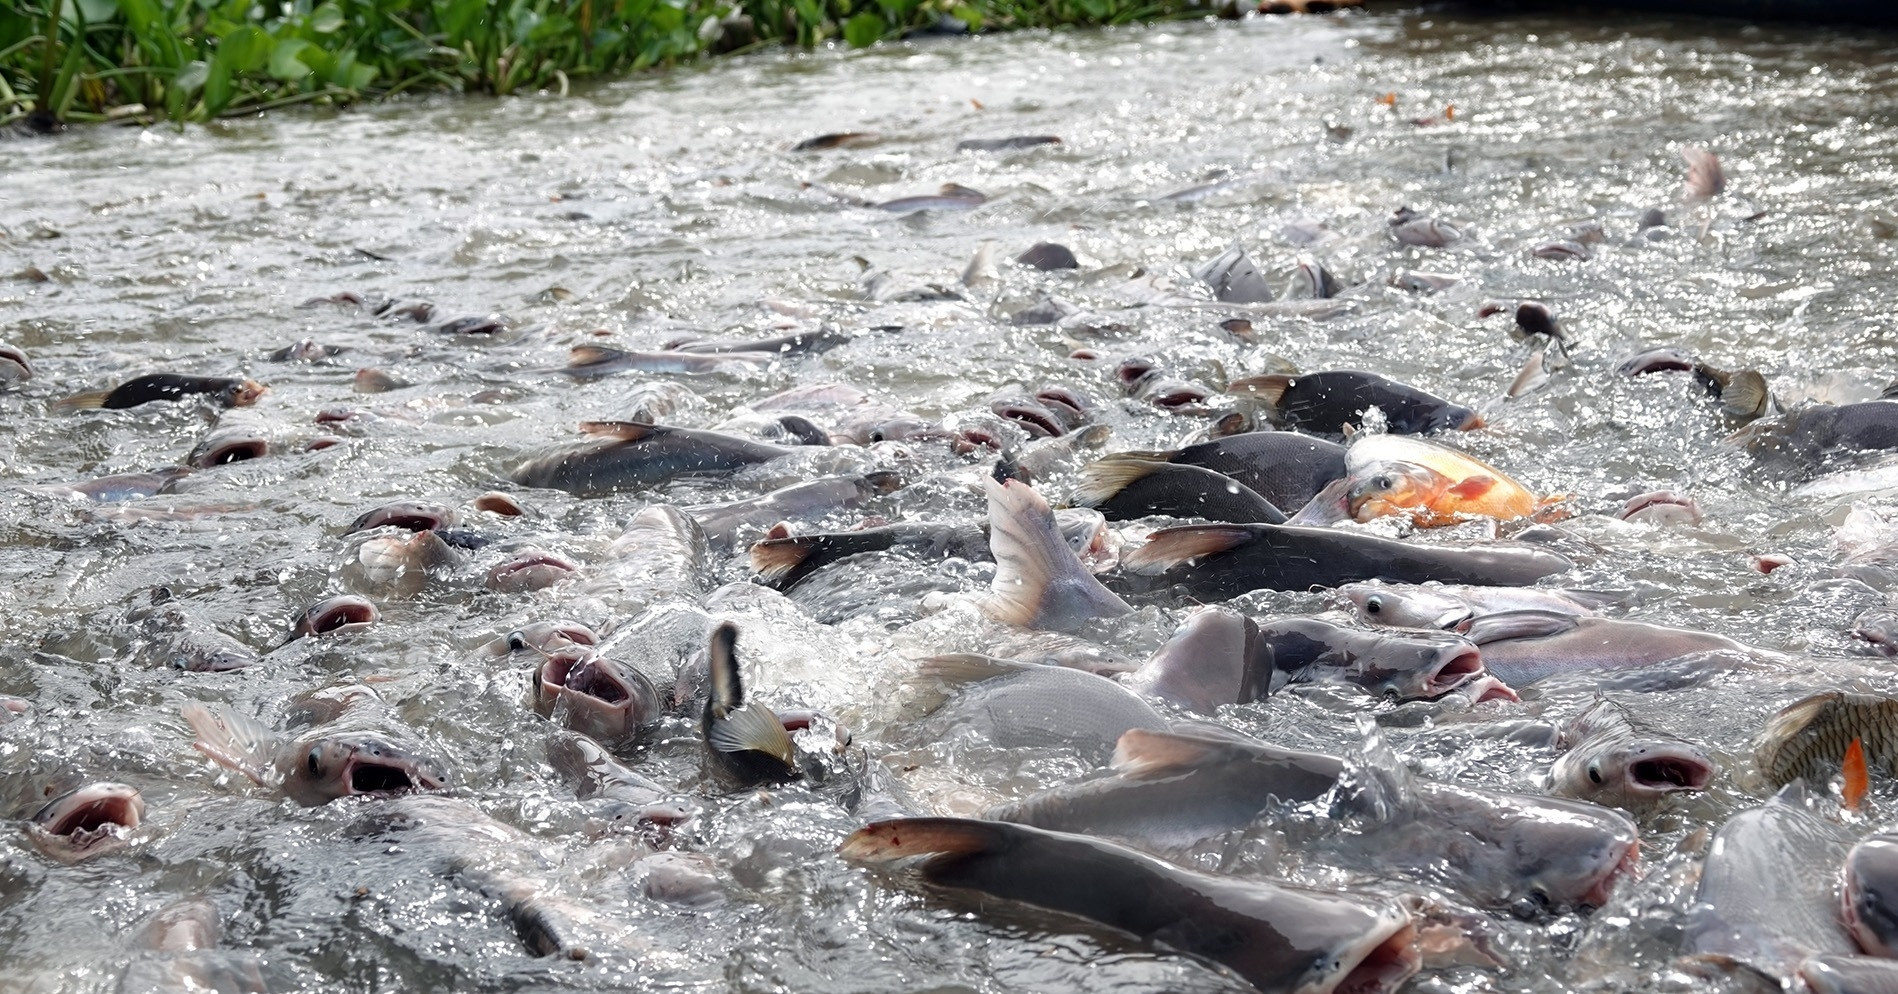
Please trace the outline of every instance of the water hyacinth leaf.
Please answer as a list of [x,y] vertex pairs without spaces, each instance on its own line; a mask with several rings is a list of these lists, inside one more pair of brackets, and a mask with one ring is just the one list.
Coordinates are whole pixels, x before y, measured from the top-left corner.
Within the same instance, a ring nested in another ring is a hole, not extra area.
[[331,34],[342,28],[345,22],[343,11],[337,4],[325,2],[311,12],[309,23],[312,30],[319,34]]
[[72,4],[85,24],[93,25],[102,24],[111,20],[119,11],[118,0],[77,0]]
[[173,86],[176,92],[185,97],[195,94],[204,86],[209,76],[210,65],[202,60],[194,60],[185,64],[174,77]]
[[883,34],[885,24],[881,16],[868,12],[861,12],[848,19],[843,26],[843,35],[845,40],[851,47],[858,48],[866,47],[877,41]]
[[306,48],[314,48],[307,42],[298,38],[290,38],[278,42],[273,48],[269,57],[268,72],[273,78],[289,81],[301,79],[311,74],[313,69],[299,58]]

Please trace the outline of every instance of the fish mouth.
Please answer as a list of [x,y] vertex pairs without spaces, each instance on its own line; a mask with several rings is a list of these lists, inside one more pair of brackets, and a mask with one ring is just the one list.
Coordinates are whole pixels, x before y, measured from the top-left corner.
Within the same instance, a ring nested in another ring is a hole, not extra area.
[[995,414],[1022,425],[1032,437],[1059,437],[1068,433],[1068,426],[1055,414],[1042,405],[1030,402],[1021,401],[997,404],[992,409]]
[[1680,791],[1703,791],[1715,777],[1715,770],[1711,762],[1703,757],[1684,750],[1643,749],[1651,753],[1628,764],[1626,780],[1629,788],[1640,793],[1658,795]]
[[17,368],[17,372],[9,371],[4,378],[23,380],[31,379],[33,374],[32,366],[25,352],[15,347],[0,345],[0,363]]
[[268,390],[266,386],[256,381],[246,379],[234,390],[232,402],[235,406],[246,407],[254,405]]
[[365,513],[352,524],[350,533],[363,531],[383,526],[391,526],[413,532],[432,531],[438,532],[454,523],[453,513],[448,508],[437,505],[409,502],[401,502],[382,506]]
[[1668,491],[1656,491],[1639,495],[1628,500],[1618,514],[1619,519],[1630,521],[1646,521],[1657,524],[1700,524],[1703,512],[1697,502],[1690,498]]
[[523,592],[543,589],[579,571],[577,565],[550,553],[529,551],[491,569],[488,574],[488,584],[491,588],[506,592]]
[[379,610],[369,601],[360,597],[344,595],[321,602],[306,611],[297,628],[299,634],[316,636],[334,633],[360,631],[379,620]]
[[439,790],[443,785],[443,778],[424,771],[418,763],[394,756],[368,755],[359,748],[349,758],[341,778],[347,795],[389,796],[414,791]]
[[1033,399],[1052,412],[1063,417],[1071,424],[1078,424],[1086,419],[1087,402],[1074,392],[1065,388],[1049,387],[1036,392]]
[[1431,698],[1444,695],[1476,680],[1486,674],[1479,649],[1473,646],[1447,651],[1448,658],[1442,659],[1423,676],[1421,697]]
[[1455,429],[1464,431],[1480,429],[1486,427],[1486,422],[1482,415],[1474,411],[1468,411],[1451,426]]
[[658,695],[647,682],[644,687],[631,680],[616,664],[584,647],[551,654],[536,673],[535,702],[540,713],[550,718],[564,705],[564,721],[570,728],[597,737],[619,737],[636,730],[657,710]]
[[268,455],[269,448],[268,441],[261,437],[243,437],[220,442],[194,455],[191,461],[195,467],[206,468],[262,458]]
[[1620,859],[1613,862],[1607,870],[1579,900],[1580,910],[1593,910],[1605,906],[1620,878],[1624,876],[1632,877],[1637,875],[1639,840],[1630,840]]
[[142,823],[144,803],[136,788],[116,783],[97,783],[80,788],[50,802],[34,816],[32,827],[34,836],[60,859],[79,860],[108,851],[124,841],[126,835]]
[[1153,393],[1144,398],[1150,404],[1167,410],[1178,410],[1200,405],[1210,398],[1210,392],[1190,384],[1181,383]]
[[977,428],[964,428],[957,431],[950,446],[956,454],[966,455],[981,447],[998,451],[1005,448],[1004,441],[991,432]]
[[1330,988],[1318,987],[1319,993],[1328,990],[1331,994],[1386,994],[1396,990],[1422,967],[1422,957],[1416,946],[1416,926],[1407,918],[1394,921],[1392,930],[1380,935],[1374,934],[1359,945],[1360,953],[1354,948],[1339,956],[1341,966],[1356,952],[1358,957]]

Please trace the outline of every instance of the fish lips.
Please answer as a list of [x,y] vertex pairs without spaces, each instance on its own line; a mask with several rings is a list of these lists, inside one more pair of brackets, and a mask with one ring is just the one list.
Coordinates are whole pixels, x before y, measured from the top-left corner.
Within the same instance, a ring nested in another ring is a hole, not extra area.
[[28,827],[29,834],[42,851],[63,862],[77,862],[124,848],[130,832],[142,824],[145,807],[142,797],[136,789],[124,784],[104,782],[87,785],[47,802],[32,818]]
[[341,595],[321,601],[307,609],[296,622],[291,638],[363,631],[380,619],[380,613],[373,603],[362,597],[351,595]]
[[188,464],[196,468],[206,468],[262,458],[269,454],[269,442],[264,436],[245,433],[222,432],[210,434],[187,457]]
[[578,567],[571,562],[553,554],[539,551],[529,551],[518,555],[492,568],[487,575],[487,587],[501,592],[518,593],[543,589],[578,573]]
[[591,647],[577,647],[551,653],[534,674],[534,709],[545,717],[558,717],[570,729],[603,741],[616,741],[635,737],[660,711],[659,693],[644,676],[592,652]]
[[332,797],[367,795],[383,797],[418,791],[433,791],[445,788],[448,777],[446,769],[435,760],[415,755],[381,738],[370,736],[351,740],[326,739],[312,746],[310,762],[314,762],[319,751],[336,752],[343,754],[333,773],[316,783],[319,790]]
[[345,534],[351,534],[387,525],[413,532],[432,531],[439,532],[455,524],[455,516],[453,510],[443,505],[413,501],[401,501],[385,504],[362,514],[351,525]]

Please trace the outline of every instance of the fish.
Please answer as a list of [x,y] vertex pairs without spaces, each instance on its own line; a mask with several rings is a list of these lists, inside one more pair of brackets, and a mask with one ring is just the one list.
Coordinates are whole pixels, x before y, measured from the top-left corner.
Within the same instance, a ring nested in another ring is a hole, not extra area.
[[604,656],[594,646],[574,645],[550,651],[533,673],[528,705],[537,713],[579,733],[612,745],[634,745],[663,713],[660,693],[643,673]]
[[363,394],[378,394],[403,389],[411,384],[385,371],[371,368],[360,368],[352,377],[352,392]]
[[1408,270],[1398,270],[1388,279],[1388,285],[1408,292],[1429,294],[1439,292],[1461,282],[1463,278],[1456,275]]
[[999,749],[1068,749],[1092,761],[1106,760],[1120,736],[1131,728],[1164,729],[1168,723],[1141,697],[1115,681],[1077,669],[1024,662],[973,653],[949,653],[920,660],[916,679],[940,681],[958,690],[918,725],[918,735],[931,743],[962,736]]
[[1708,396],[1718,399],[1723,412],[1733,418],[1750,420],[1761,417],[1775,410],[1777,405],[1763,376],[1755,370],[1732,372],[1712,366],[1686,350],[1669,345],[1646,350],[1623,361],[1618,367],[1620,374],[1633,376],[1662,371],[1690,371]]
[[119,979],[117,994],[188,994],[192,992],[218,992],[222,994],[265,994],[269,989],[264,976],[264,962],[250,953],[217,949],[222,928],[216,905],[204,897],[188,897],[166,905],[139,926],[135,949]]
[[937,194],[905,197],[874,204],[875,208],[895,213],[906,213],[925,210],[966,210],[981,206],[988,201],[988,197],[979,191],[953,183],[943,184]]
[[311,338],[305,338],[271,352],[266,358],[273,362],[288,362],[292,361],[319,362],[341,354],[348,350],[344,347],[320,343]]
[[1587,261],[1593,257],[1587,246],[1577,241],[1565,239],[1555,239],[1539,242],[1531,247],[1530,254],[1535,258],[1547,260],[1566,260]]
[[1594,704],[1563,723],[1558,730],[1556,745],[1561,754],[1547,774],[1550,792],[1631,810],[1645,808],[1674,793],[1704,791],[1719,772],[1712,758],[1697,744],[1638,726],[1624,708],[1608,698],[1598,698]]
[[474,336],[501,335],[510,330],[512,326],[508,318],[498,313],[479,316],[465,316],[445,321],[430,328],[431,332],[441,335],[456,336]]
[[741,785],[789,781],[799,776],[792,740],[779,716],[761,703],[747,701],[736,652],[737,626],[725,621],[712,630],[708,650],[709,689],[699,725],[708,769],[723,780]]
[[1095,579],[1063,537],[1055,515],[1045,499],[1030,486],[1014,479],[999,481],[984,480],[989,502],[990,546],[998,567],[989,594],[978,603],[983,615],[1014,627],[1070,631],[1131,612],[1133,608]]
[[1898,956],[1898,834],[1882,830],[1856,843],[1846,855],[1841,870],[1842,920],[1858,947],[1870,955],[1888,957]]
[[823,517],[841,510],[859,507],[865,501],[901,488],[902,482],[898,474],[879,472],[861,476],[823,478],[778,489],[762,496],[717,504],[688,507],[683,511],[696,520],[713,548],[722,551],[732,548],[742,531],[762,532],[775,522]]
[[1782,458],[1808,465],[1817,465],[1828,455],[1845,452],[1888,450],[1898,448],[1898,400],[1881,399],[1845,405],[1813,404],[1799,407],[1771,419],[1756,422],[1730,437],[1729,441],[1740,444],[1757,459]]
[[1389,225],[1392,236],[1398,243],[1409,246],[1441,248],[1462,239],[1465,233],[1454,224],[1434,218],[1422,216],[1406,207],[1394,213],[1390,219]]
[[[1486,908],[1515,911],[1528,919],[1602,904],[1633,864],[1638,848],[1636,827],[1625,815],[1585,802],[1512,793],[1409,777],[1388,748],[1347,756],[1290,750],[1220,727],[1193,726],[1167,731],[1129,731],[1117,744],[1111,775],[1048,790],[986,811],[984,817],[1054,830],[1101,835],[1164,852],[1186,849],[1206,839],[1300,817],[1297,807],[1315,805],[1333,852],[1355,869],[1438,880]],[[1328,844],[1314,839],[1314,851]]]
[[128,612],[128,619],[138,624],[143,638],[137,654],[187,672],[227,672],[246,668],[258,662],[258,655],[247,646],[223,632],[179,603],[168,587],[157,587],[150,592],[147,601]]
[[564,729],[550,735],[547,744],[548,762],[561,776],[572,783],[578,800],[585,801],[608,826],[622,830],[662,834],[687,825],[702,812],[698,805],[677,799],[672,791],[620,763],[592,738]]
[[1683,199],[1690,204],[1705,203],[1726,190],[1726,179],[1719,158],[1709,150],[1696,146],[1685,146],[1680,150],[1680,154],[1687,167],[1683,188]]
[[0,342],[0,386],[12,389],[34,378],[34,370],[26,351],[4,342]]
[[1540,349],[1531,354],[1505,392],[1506,399],[1515,399],[1539,389],[1547,384],[1550,378],[1546,358],[1547,349]]
[[1842,829],[1809,811],[1803,785],[1791,785],[1764,804],[1734,814],[1714,833],[1694,897],[1695,908],[1685,928],[1685,949],[1692,954],[1728,957],[1781,981],[1790,981],[1810,955],[1853,954],[1857,949],[1841,920],[1835,870],[1845,858],[1850,844]]
[[268,390],[264,385],[253,380],[176,374],[150,374],[127,381],[109,390],[77,394],[57,402],[54,406],[60,413],[89,409],[128,409],[152,402],[177,400],[205,395],[224,407],[250,407]]
[[1346,476],[1329,486],[1291,518],[1293,524],[1327,525],[1343,520],[1367,522],[1386,516],[1405,517],[1420,528],[1453,525],[1474,516],[1510,520],[1536,515],[1560,499],[1540,500],[1523,485],[1496,468],[1460,451],[1404,435],[1378,434],[1355,437],[1346,451]]
[[759,356],[785,356],[821,353],[851,340],[850,336],[828,327],[812,331],[799,331],[766,339],[715,339],[690,336],[672,339],[662,345],[662,351],[706,355],[734,356],[748,362],[757,362]]
[[1554,343],[1564,357],[1568,354],[1570,341],[1561,323],[1547,305],[1538,301],[1522,301],[1515,306],[1513,331],[1523,339],[1538,337]]
[[1271,302],[1275,297],[1265,279],[1236,240],[1223,253],[1193,270],[1193,276],[1212,288],[1214,299],[1221,302],[1242,304]]
[[53,798],[35,812],[26,825],[27,837],[42,853],[58,862],[72,864],[122,850],[129,844],[131,834],[143,824],[146,808],[142,795],[136,788],[122,783],[100,781],[86,784]]
[[1061,143],[1062,139],[1056,136],[1046,135],[1024,135],[987,139],[965,139],[958,142],[957,149],[967,151],[1002,151],[1022,149]]
[[1616,516],[1625,521],[1636,521],[1663,526],[1687,526],[1698,525],[1702,519],[1702,511],[1696,500],[1671,491],[1654,491],[1637,495],[1627,500]]
[[580,567],[563,557],[540,549],[529,547],[493,567],[486,573],[485,584],[489,589],[509,593],[522,593],[544,589],[577,575]]
[[599,636],[588,627],[572,621],[536,621],[521,626],[481,646],[479,651],[490,656],[507,656],[515,653],[532,652],[543,654],[573,645],[596,646],[600,641]]
[[1288,431],[1256,431],[1235,434],[1169,451],[1132,453],[1128,456],[1147,456],[1178,464],[1197,466],[1224,474],[1251,489],[1278,509],[1303,507],[1328,484],[1345,475],[1346,447],[1326,440]]
[[1802,989],[1815,994],[1891,994],[1898,989],[1898,963],[1884,957],[1829,954],[1809,957],[1797,967],[1796,978]]
[[1299,297],[1313,299],[1329,299],[1337,296],[1345,287],[1328,269],[1315,260],[1301,258],[1296,262],[1292,283],[1287,292],[1287,298]]
[[1453,633],[1372,631],[1351,629],[1313,618],[1283,618],[1261,623],[1226,609],[1210,608],[1195,615],[1127,681],[1129,687],[1195,712],[1212,715],[1222,706],[1261,700],[1291,684],[1323,681],[1355,684],[1371,694],[1400,700],[1437,698],[1458,689],[1485,675],[1481,655],[1473,644]]
[[1809,696],[1784,708],[1767,721],[1755,742],[1754,761],[1758,774],[1768,784],[1777,788],[1800,778],[1811,784],[1824,784],[1842,762],[1852,741],[1860,742],[1865,765],[1889,776],[1898,774],[1898,698],[1844,691],[1830,691]]
[[344,534],[352,534],[382,527],[394,527],[412,532],[429,531],[439,532],[452,527],[457,523],[457,517],[453,509],[445,505],[433,502],[411,500],[401,500],[383,504],[362,513],[346,528]]
[[293,623],[289,640],[310,636],[353,633],[365,630],[380,619],[380,610],[368,599],[354,595],[337,595],[320,601],[305,609]]
[[1146,544],[1121,557],[1122,571],[1114,578],[1118,586],[1135,594],[1169,591],[1194,597],[1227,599],[1255,589],[1305,590],[1314,586],[1335,587],[1354,581],[1382,580],[1392,582],[1521,586],[1571,569],[1574,563],[1560,554],[1523,544],[1462,547],[1417,544],[1333,529],[1254,523],[1181,526],[1152,532]]
[[371,709],[360,701],[376,701],[374,693],[355,687],[335,709],[337,721],[322,723],[296,737],[274,733],[255,719],[225,706],[210,706],[193,700],[183,705],[182,714],[196,736],[193,747],[219,765],[243,774],[260,786],[277,789],[301,806],[314,807],[345,796],[368,795],[383,797],[414,791],[439,791],[449,786],[449,773],[444,763],[409,742],[411,734],[374,727],[387,722],[374,721],[364,714]]
[[692,351],[637,352],[596,345],[582,345],[571,348],[568,365],[552,370],[575,378],[595,378],[626,372],[701,374],[735,372],[768,364],[779,358],[775,352],[724,351],[703,353]]
[[197,443],[185,459],[186,464],[195,468],[206,468],[265,457],[270,453],[270,441],[256,426],[243,424],[220,425]]
[[1079,262],[1072,250],[1062,244],[1046,242],[1037,242],[1014,259],[1016,263],[1038,270],[1047,271],[1074,269],[1079,268]]
[[92,501],[103,503],[118,502],[171,493],[177,483],[190,475],[191,471],[188,467],[171,467],[147,473],[114,474],[79,483],[64,485],[58,489],[81,495]]
[[400,536],[376,535],[362,542],[355,550],[362,577],[370,584],[385,589],[387,593],[410,596],[420,592],[432,577],[449,574],[463,566],[466,557],[448,542],[448,537],[455,533],[444,531],[424,530]]
[[1108,520],[1132,520],[1157,515],[1235,523],[1285,523],[1286,515],[1252,489],[1224,474],[1197,466],[1167,462],[1141,453],[1118,453],[1085,466],[1071,496],[1071,504],[1100,511]]
[[1426,434],[1454,430],[1471,430],[1485,426],[1483,418],[1471,409],[1373,373],[1354,370],[1335,370],[1299,375],[1272,373],[1229,382],[1226,392],[1258,401],[1277,426],[1338,435],[1362,428],[1362,413],[1373,406],[1382,412],[1390,434]]
[[1705,655],[1712,659],[1750,658],[1755,652],[1738,642],[1714,634],[1642,623],[1533,610],[1492,613],[1472,620],[1461,631],[1481,648],[1486,669],[1513,687],[1523,687],[1550,677],[1581,670],[1638,670],[1690,656]]
[[1878,652],[1889,657],[1898,656],[1898,612],[1888,607],[1872,609],[1861,614],[1854,621],[1851,636],[1870,644]]
[[587,593],[607,600],[616,614],[635,614],[666,598],[681,597],[695,600],[709,589],[709,542],[703,529],[691,515],[671,505],[655,504],[636,512],[625,529],[609,547],[596,579],[586,586]]
[[9,695],[0,695],[0,726],[19,719],[31,713],[33,708],[30,701]]
[[589,440],[576,446],[563,446],[522,463],[508,475],[512,482],[525,486],[563,490],[581,496],[652,487],[680,477],[724,475],[792,453],[792,449],[713,432],[630,422],[586,422],[580,428]]
[[877,134],[873,132],[841,132],[828,133],[799,141],[791,147],[791,151],[803,151],[822,150],[848,146],[867,144],[877,139]]
[[1169,411],[1201,412],[1215,392],[1204,386],[1179,379],[1145,359],[1131,359],[1122,363],[1115,371],[1125,393],[1153,406]]
[[963,285],[972,288],[978,288],[993,285],[1000,277],[994,261],[996,241],[992,239],[984,239],[979,245],[975,253],[960,275],[960,280]]
[[1081,917],[1168,948],[1216,962],[1263,992],[1380,994],[1398,989],[1420,966],[1410,915],[1395,905],[1188,870],[1128,848],[1098,839],[998,822],[949,818],[912,818],[871,823],[849,836],[838,849],[847,860],[880,864],[923,856],[916,869],[927,882]]
[[[891,551],[927,559],[960,558],[973,562],[992,562],[988,522],[968,523],[911,521],[847,531],[796,536],[771,534],[752,545],[748,557],[760,580],[780,591],[787,590],[819,569],[853,555]],[[1087,509],[1063,509],[1055,511],[1056,523],[1064,541],[1083,559],[1098,550],[1104,540],[1104,519],[1099,512]]]
[[1366,623],[1403,628],[1426,628],[1455,631],[1483,615],[1522,610],[1537,610],[1577,616],[1596,616],[1611,598],[1601,594],[1545,588],[1427,584],[1421,585],[1370,582],[1344,584],[1336,591]]

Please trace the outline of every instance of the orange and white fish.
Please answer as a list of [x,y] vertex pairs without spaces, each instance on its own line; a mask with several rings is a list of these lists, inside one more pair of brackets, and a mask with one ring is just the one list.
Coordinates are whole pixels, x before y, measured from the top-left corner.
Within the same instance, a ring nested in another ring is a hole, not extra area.
[[1329,524],[1344,520],[1366,522],[1385,516],[1407,516],[1422,528],[1449,525],[1477,516],[1508,520],[1539,515],[1559,498],[1542,499],[1502,471],[1468,454],[1409,436],[1364,435],[1354,440],[1346,454],[1346,476],[1327,487],[1291,520],[1296,524]]

